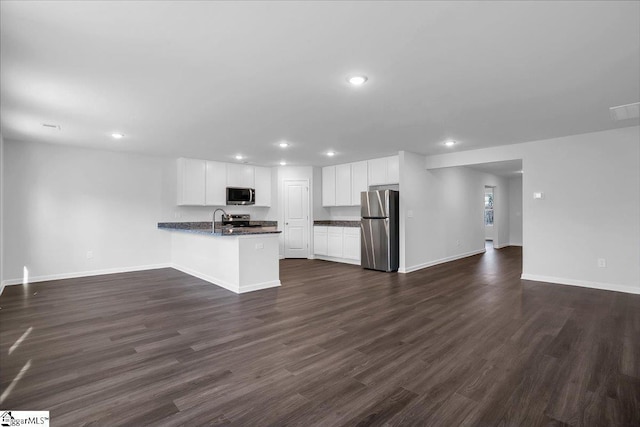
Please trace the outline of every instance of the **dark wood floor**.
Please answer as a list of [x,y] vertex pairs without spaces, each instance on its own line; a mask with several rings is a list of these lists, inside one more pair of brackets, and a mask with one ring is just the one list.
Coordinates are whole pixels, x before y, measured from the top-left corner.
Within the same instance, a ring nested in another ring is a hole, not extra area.
[[291,425],[435,425],[525,426],[529,425],[640,426],[640,296],[521,281],[521,249],[512,247],[404,275],[367,271],[355,266],[320,261],[286,260],[281,262],[282,287],[239,296],[171,269],[112,275],[8,287],[0,299],[1,357],[2,408],[51,411],[52,425],[235,425],[240,426]]

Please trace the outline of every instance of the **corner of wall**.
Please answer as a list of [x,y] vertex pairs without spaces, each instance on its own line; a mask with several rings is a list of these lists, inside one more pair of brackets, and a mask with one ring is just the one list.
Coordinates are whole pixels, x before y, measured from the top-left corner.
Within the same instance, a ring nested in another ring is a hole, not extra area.
[[0,296],[4,289],[4,241],[5,243],[4,234],[4,165],[4,140],[2,135],[0,132]]

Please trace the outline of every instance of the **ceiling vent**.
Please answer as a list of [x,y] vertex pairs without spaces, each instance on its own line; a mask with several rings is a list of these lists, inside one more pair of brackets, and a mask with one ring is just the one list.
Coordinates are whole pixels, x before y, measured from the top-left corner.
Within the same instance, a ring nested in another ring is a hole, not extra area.
[[635,102],[637,103],[628,104],[614,107],[610,107],[610,113],[612,120],[616,121],[620,121],[630,119],[635,119],[640,117],[640,102]]
[[45,127],[54,129],[61,130],[61,129],[60,125],[45,123],[43,123],[42,126]]

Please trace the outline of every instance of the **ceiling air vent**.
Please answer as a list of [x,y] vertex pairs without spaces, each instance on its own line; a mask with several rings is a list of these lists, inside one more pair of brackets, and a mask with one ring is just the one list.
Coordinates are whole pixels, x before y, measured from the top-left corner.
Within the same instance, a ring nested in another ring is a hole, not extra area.
[[635,102],[637,103],[628,104],[614,107],[610,107],[610,113],[612,120],[616,121],[620,121],[629,119],[640,118],[640,102]]

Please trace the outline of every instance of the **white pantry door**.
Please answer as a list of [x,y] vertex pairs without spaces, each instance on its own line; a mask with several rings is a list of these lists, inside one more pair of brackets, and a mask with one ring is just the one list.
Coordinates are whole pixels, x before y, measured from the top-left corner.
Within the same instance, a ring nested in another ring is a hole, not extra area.
[[284,228],[284,252],[285,258],[307,258],[309,252],[308,248],[309,234],[309,185],[307,180],[286,180],[284,183],[284,219],[285,223]]

